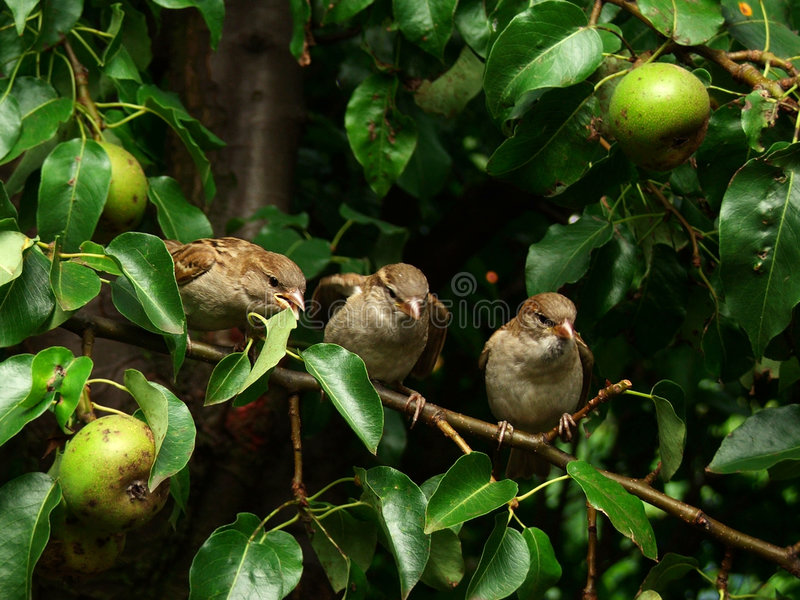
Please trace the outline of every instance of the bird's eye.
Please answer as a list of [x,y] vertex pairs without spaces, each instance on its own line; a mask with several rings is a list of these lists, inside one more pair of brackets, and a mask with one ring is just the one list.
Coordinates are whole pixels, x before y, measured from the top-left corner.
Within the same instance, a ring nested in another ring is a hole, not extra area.
[[388,293],[392,299],[396,299],[397,295],[395,291],[393,289],[389,287],[390,288],[387,288]]
[[279,283],[278,279],[274,276],[269,276],[269,280],[270,286],[274,287],[278,287]]
[[544,314],[540,313],[536,313],[536,315],[541,324],[542,324],[547,327],[553,327],[556,325],[555,322],[545,316]]

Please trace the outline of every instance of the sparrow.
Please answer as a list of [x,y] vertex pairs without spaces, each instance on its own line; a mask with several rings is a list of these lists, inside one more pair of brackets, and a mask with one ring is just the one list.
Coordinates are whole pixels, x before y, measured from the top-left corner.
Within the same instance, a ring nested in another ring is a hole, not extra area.
[[[569,299],[559,293],[540,293],[529,298],[523,303],[517,315],[495,332],[486,343],[479,359],[479,367],[485,371],[485,382],[490,409],[497,419],[530,432],[544,432],[557,426],[563,439],[571,439],[571,428],[576,426],[571,414],[586,402],[594,362],[592,353],[574,328],[576,308]],[[546,478],[550,464],[528,452],[512,449],[506,473],[509,478],[528,477],[535,474]]]
[[321,279],[313,294],[312,300],[318,317],[327,322],[324,331],[323,341],[340,345],[361,357],[371,378],[409,394],[409,402],[416,401],[414,422],[424,404],[424,398],[417,392],[405,387],[402,382],[409,374],[422,379],[432,371],[444,343],[449,315],[447,308],[430,292],[426,277],[418,268],[404,263],[388,264],[369,276],[350,273],[331,275]]
[[268,317],[289,307],[297,317],[299,311],[304,309],[305,278],[300,268],[289,258],[242,239],[231,237],[200,239],[184,244],[174,240],[165,240],[165,244],[174,261],[176,279],[190,329],[209,331],[239,327],[246,330],[249,323],[247,316],[252,311]]

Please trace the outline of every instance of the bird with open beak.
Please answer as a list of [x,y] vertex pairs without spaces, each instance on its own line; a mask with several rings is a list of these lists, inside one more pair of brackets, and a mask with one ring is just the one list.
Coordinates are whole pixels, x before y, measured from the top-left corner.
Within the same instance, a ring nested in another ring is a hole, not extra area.
[[172,240],[165,240],[165,244],[173,258],[176,277],[189,329],[210,331],[228,329],[235,327],[246,329],[249,323],[247,315],[253,312],[269,317],[289,307],[297,318],[300,311],[305,309],[304,296],[307,283],[301,269],[289,258],[242,239],[231,237],[201,239],[185,244]]
[[[559,293],[541,293],[528,298],[522,305],[517,315],[495,332],[486,343],[479,359],[479,366],[485,370],[485,382],[490,408],[495,417],[531,433],[544,432],[557,426],[563,438],[571,438],[571,428],[576,427],[571,415],[585,402],[590,382],[594,356],[574,328],[576,309],[569,299]],[[506,473],[508,477],[528,477],[535,473],[543,477],[547,475],[550,464],[532,454],[512,449]]]
[[414,266],[404,263],[388,264],[369,276],[350,273],[327,276],[319,282],[312,299],[318,318],[326,322],[323,341],[337,344],[360,356],[364,362],[370,377],[388,385],[412,394],[418,408],[422,405],[421,396],[401,384],[409,373],[420,379],[431,372],[444,343],[449,313],[442,303],[431,293],[425,275]]

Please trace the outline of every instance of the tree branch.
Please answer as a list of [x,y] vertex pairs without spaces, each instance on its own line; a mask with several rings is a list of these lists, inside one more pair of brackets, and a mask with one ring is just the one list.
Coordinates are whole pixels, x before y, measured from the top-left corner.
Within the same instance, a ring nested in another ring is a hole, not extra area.
[[[797,547],[780,547],[734,529],[707,515],[700,509],[671,497],[651,487],[648,482],[607,471],[599,470],[603,475],[619,483],[630,493],[699,530],[728,547],[753,553],[780,566],[793,575],[800,577],[800,560]],[[96,336],[120,341],[168,354],[166,345],[160,336],[144,331],[133,325],[95,316],[90,318],[79,313],[71,317],[62,327],[79,335],[87,328],[93,328]],[[488,440],[496,440],[499,429],[497,425],[426,402],[419,413],[419,420],[430,426],[438,427],[437,422],[442,418],[460,433]],[[515,429],[512,434],[504,437],[503,443],[512,447],[535,453],[565,471],[568,463],[578,459],[548,443],[548,434],[531,434]],[[320,389],[313,375],[276,366],[271,375],[270,382],[284,387],[291,393]],[[231,350],[195,341],[187,351],[187,357],[212,363],[219,362]],[[384,405],[399,412],[408,410],[407,396],[376,383],[375,387]],[[625,381],[608,386],[587,405],[600,402],[629,388],[631,382]],[[576,415],[581,418],[580,410]]]
[[[743,54],[739,52],[730,53],[703,45],[679,47],[699,55],[715,63],[724,69],[734,78],[748,85],[754,89],[766,89],[772,97],[781,100],[782,104],[790,107],[794,110],[798,109],[797,103],[785,97],[785,91],[780,82],[766,77],[751,64],[739,64],[734,59],[747,60],[772,64],[787,71],[791,74],[795,69],[789,70],[785,68],[788,62],[770,53],[750,54]],[[626,0],[604,0],[608,3],[620,7],[658,34],[664,37],[650,21],[640,10],[636,3]],[[790,77],[789,82],[796,82],[796,78]]]

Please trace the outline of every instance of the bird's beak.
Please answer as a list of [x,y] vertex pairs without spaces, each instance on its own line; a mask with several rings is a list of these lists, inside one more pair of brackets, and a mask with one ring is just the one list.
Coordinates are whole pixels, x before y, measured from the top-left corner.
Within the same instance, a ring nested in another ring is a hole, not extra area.
[[413,299],[403,302],[398,302],[397,305],[398,309],[407,315],[415,320],[419,319],[421,315],[421,302],[417,299]]
[[296,288],[287,292],[283,292],[274,294],[274,297],[278,305],[285,309],[286,308],[291,309],[296,319],[299,318],[299,311],[304,311],[304,300],[303,293],[298,289]]
[[575,333],[573,325],[570,321],[565,319],[563,322],[554,326],[552,330],[556,336],[566,339],[570,339],[574,337]]

